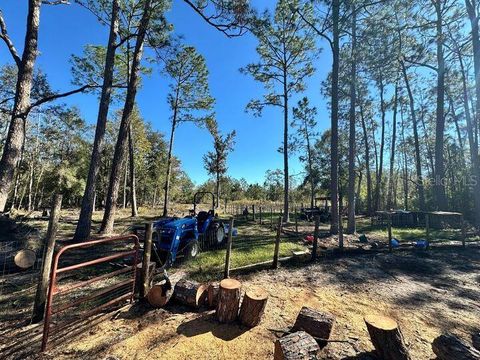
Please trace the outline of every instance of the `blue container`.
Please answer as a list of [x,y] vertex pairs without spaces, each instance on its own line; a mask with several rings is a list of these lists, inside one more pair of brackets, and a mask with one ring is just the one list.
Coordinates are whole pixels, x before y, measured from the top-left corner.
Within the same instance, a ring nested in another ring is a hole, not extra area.
[[400,242],[395,238],[392,238],[391,242],[391,246],[394,248],[396,248],[400,246]]
[[428,241],[424,239],[420,239],[415,242],[415,248],[423,249],[427,249],[429,247],[429,243]]

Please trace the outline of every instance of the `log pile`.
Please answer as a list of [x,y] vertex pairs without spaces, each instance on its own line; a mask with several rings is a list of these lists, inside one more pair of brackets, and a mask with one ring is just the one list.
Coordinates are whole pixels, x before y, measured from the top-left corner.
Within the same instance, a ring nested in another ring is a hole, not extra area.
[[268,293],[264,290],[258,287],[252,287],[245,292],[242,303],[239,316],[241,323],[246,326],[251,328],[257,326],[260,322],[264,312],[267,303],[268,297]]
[[174,288],[173,297],[179,302],[183,304],[197,309],[202,306],[206,305],[207,301],[207,285],[201,284],[197,282],[185,279],[181,279],[176,283]]
[[432,349],[436,356],[438,360],[480,360],[480,352],[472,346],[456,336],[451,334],[445,334],[438,337],[433,341],[432,345]]
[[379,358],[383,359],[400,360],[411,360],[409,353],[404,341],[403,336],[398,326],[397,322],[393,319],[385,316],[373,315],[367,315],[364,319],[373,345]]
[[285,336],[275,342],[274,356],[274,360],[312,360],[317,359],[317,355],[320,348],[319,346],[313,337],[304,331],[300,331]]

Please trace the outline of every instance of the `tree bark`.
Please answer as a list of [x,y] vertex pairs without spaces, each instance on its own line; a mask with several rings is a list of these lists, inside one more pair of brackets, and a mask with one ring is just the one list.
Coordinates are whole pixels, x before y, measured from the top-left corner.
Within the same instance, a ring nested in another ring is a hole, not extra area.
[[142,15],[137,32],[136,43],[133,57],[125,102],[118,136],[113,159],[106,202],[104,215],[101,226],[100,232],[104,234],[111,233],[113,229],[115,214],[120,183],[121,171],[125,158],[127,136],[135,101],[139,80],[139,73],[143,51],[144,41],[149,24],[152,12],[152,0],[146,0],[144,6]]
[[393,196],[394,178],[393,180],[394,174],[395,157],[396,145],[397,119],[398,92],[398,82],[395,86],[394,105],[392,125],[392,134],[390,154],[389,183],[387,197],[387,210],[392,209],[393,205]]
[[365,321],[372,343],[380,359],[399,360],[410,360],[412,359],[409,354],[404,341],[403,336],[398,326],[396,321],[390,318],[382,316],[369,315],[365,317]]
[[134,144],[132,125],[130,122],[128,138],[129,142],[129,157],[130,189],[131,217],[137,217],[138,215],[137,203],[136,192],[136,182],[135,167]]
[[288,224],[289,220],[289,174],[288,151],[288,129],[289,125],[288,116],[289,107],[288,106],[287,71],[288,70],[284,69],[283,80],[283,97],[284,103],[283,107],[284,113],[284,133],[283,146],[284,168],[284,206],[283,221]]
[[382,73],[379,82],[380,98],[381,120],[381,132],[380,147],[379,162],[377,163],[376,182],[374,201],[374,210],[376,211],[380,210],[380,202],[381,192],[383,177],[383,169],[385,141],[386,115],[385,103],[384,98],[385,87]]
[[[478,126],[480,122],[480,48],[479,25],[474,0],[465,0],[466,7],[471,26],[471,38],[473,50],[473,55],[475,79],[475,88],[476,98],[473,127],[472,132],[474,134],[472,143],[476,145],[474,147],[476,162],[476,168],[474,172],[474,196],[476,205],[475,218],[475,223],[477,227],[480,227],[480,160],[478,154]],[[463,97],[467,96],[465,92]]]
[[349,160],[348,169],[348,215],[347,234],[354,234],[356,230],[355,212],[356,208],[355,188],[356,182],[355,175],[356,132],[356,126],[355,122],[356,112],[356,43],[356,12],[355,5],[352,5],[352,22],[351,27],[352,31],[351,36],[351,56],[352,58],[351,63],[350,96],[349,125],[349,149],[348,162]]
[[316,338],[329,339],[335,321],[335,317],[331,314],[324,312],[318,311],[314,309],[306,307],[303,307],[298,315],[294,325],[291,331],[304,331]]
[[434,4],[437,17],[436,22],[437,64],[437,74],[438,72],[437,82],[436,122],[435,153],[435,183],[434,187],[436,196],[437,210],[447,210],[447,201],[445,189],[444,145],[445,119],[444,113],[445,91],[445,61],[443,51],[443,29],[442,6],[440,0],[436,0]]
[[410,86],[406,69],[404,62],[401,62],[403,76],[407,90],[409,101],[410,111],[412,120],[414,136],[415,149],[415,153],[416,173],[417,177],[416,181],[419,201],[419,207],[421,211],[425,211],[426,209],[424,187],[423,183],[422,170],[420,148],[418,132],[418,127],[416,115],[415,111],[414,100],[412,92]]
[[300,331],[285,336],[275,342],[274,360],[296,360],[300,359],[305,360],[313,360],[318,359],[317,355],[320,349],[316,341],[312,336],[305,332]]
[[[165,218],[168,214],[169,200],[169,190],[170,186],[171,168],[172,164],[171,164],[174,139],[174,135],[176,127],[176,122],[177,110],[175,106],[172,123],[170,138],[168,155],[167,160],[167,169],[165,182],[164,189],[164,196],[163,215]],[[178,91],[177,96],[176,105],[178,101]]]
[[370,149],[367,130],[366,123],[364,116],[363,107],[361,103],[360,107],[360,111],[364,142],[365,152],[365,158],[367,189],[367,215],[370,216],[372,215],[372,201],[371,197],[372,189],[372,179],[370,165]]
[[40,14],[41,0],[29,0],[28,5],[27,25],[25,39],[24,48],[21,60],[18,64],[18,72],[13,109],[8,132],[0,162],[0,212],[4,211],[8,199],[8,195],[14,179],[15,167],[21,155],[23,142],[25,137],[25,123],[28,109],[30,105],[30,97],[33,80],[34,67],[38,51],[38,33],[40,18]]
[[207,301],[207,286],[196,282],[185,279],[182,279],[175,284],[174,291],[173,295],[176,300],[185,305],[197,308],[201,306],[206,305]]
[[339,28],[339,11],[340,5],[339,0],[332,0],[332,7],[333,39],[332,56],[333,54],[332,75],[331,104],[331,191],[331,226],[330,230],[332,234],[337,234],[339,230],[339,197],[338,193],[339,189],[339,181],[338,172],[339,168],[338,141],[338,113],[339,101],[338,97],[339,73],[339,61],[340,57],[339,42],[340,33]]
[[446,334],[438,337],[433,341],[432,345],[432,349],[436,356],[438,360],[476,360],[480,359],[480,352],[456,336],[451,334]]
[[116,48],[115,44],[117,36],[117,30],[119,19],[119,9],[118,0],[112,0],[112,7],[110,29],[106,54],[102,88],[101,93],[94,140],[85,190],[83,195],[81,209],[77,225],[74,236],[74,241],[82,241],[87,240],[90,236],[92,214],[94,210],[94,201],[96,189],[96,185],[101,163],[101,154],[103,149],[107,118],[111,99]]
[[267,303],[268,297],[268,293],[264,290],[260,288],[249,288],[245,293],[242,303],[239,315],[240,321],[243,325],[251,328],[257,326],[260,322],[264,312]]
[[216,315],[219,322],[224,323],[228,323],[232,322],[237,318],[238,314],[240,300],[241,286],[240,282],[236,280],[232,279],[225,279],[220,282],[220,287],[218,299],[218,303],[216,309]]

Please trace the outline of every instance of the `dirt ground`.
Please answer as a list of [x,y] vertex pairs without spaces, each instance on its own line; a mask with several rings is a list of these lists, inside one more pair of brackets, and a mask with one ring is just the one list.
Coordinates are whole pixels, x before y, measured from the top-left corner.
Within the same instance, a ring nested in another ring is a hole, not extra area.
[[[480,327],[480,290],[478,284],[480,280],[480,246],[471,244],[467,249],[456,247],[437,247],[427,252],[399,251],[393,254],[383,253],[325,258],[311,265],[298,264],[275,271],[263,271],[237,277],[245,288],[254,284],[265,288],[270,294],[264,318],[259,326],[249,329],[236,325],[222,325],[216,322],[211,311],[192,312],[187,308],[173,304],[164,309],[151,309],[143,305],[128,306],[101,319],[97,325],[90,323],[79,329],[80,335],[63,338],[60,346],[54,346],[41,358],[52,359],[265,359],[272,358],[276,335],[268,329],[280,329],[290,327],[302,306],[308,306],[333,313],[337,319],[331,339],[346,340],[340,343],[330,343],[319,355],[319,359],[373,359],[372,348],[363,320],[366,314],[379,313],[391,316],[399,322],[413,359],[434,359],[430,343],[442,332],[451,331],[466,339]],[[24,335],[32,339],[40,333],[40,327],[24,328]],[[21,358],[33,353],[39,342],[34,340],[31,345],[23,344],[28,350]],[[18,358],[19,352],[6,356],[9,352],[4,352],[5,358]],[[21,333],[14,337],[21,342]]]

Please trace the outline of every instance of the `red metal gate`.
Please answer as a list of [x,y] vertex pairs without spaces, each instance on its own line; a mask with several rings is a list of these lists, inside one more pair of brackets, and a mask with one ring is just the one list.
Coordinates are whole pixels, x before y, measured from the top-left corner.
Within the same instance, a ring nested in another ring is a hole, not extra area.
[[[43,332],[41,352],[46,351],[49,336],[54,330],[58,332],[73,325],[77,321],[83,320],[123,301],[129,300],[133,302],[135,290],[136,271],[138,259],[139,241],[136,235],[128,235],[84,242],[62,247],[55,256],[51,270]],[[58,284],[60,274],[65,280],[72,271],[86,272],[82,275],[90,278],[63,285]],[[52,317],[62,313],[64,317],[62,326],[51,328]],[[79,256],[83,258],[95,254],[109,252],[108,256],[98,257],[82,262],[76,262]],[[93,302],[87,312],[74,312],[73,308],[87,307]],[[56,307],[54,302],[61,295],[66,299]],[[90,294],[88,287],[98,286],[104,284],[109,285],[99,289],[92,289]],[[59,261],[67,261],[69,265],[59,268]],[[107,283],[117,278],[117,283],[111,284]],[[79,296],[74,295],[75,291],[82,291]],[[71,309],[70,319],[65,314]],[[108,269],[99,269],[99,267],[107,265]],[[94,277],[89,277],[93,272]],[[68,254],[72,256],[69,260]],[[78,251],[74,255],[74,250]],[[87,295],[82,294],[87,291]],[[82,254],[83,249],[86,253]]]

